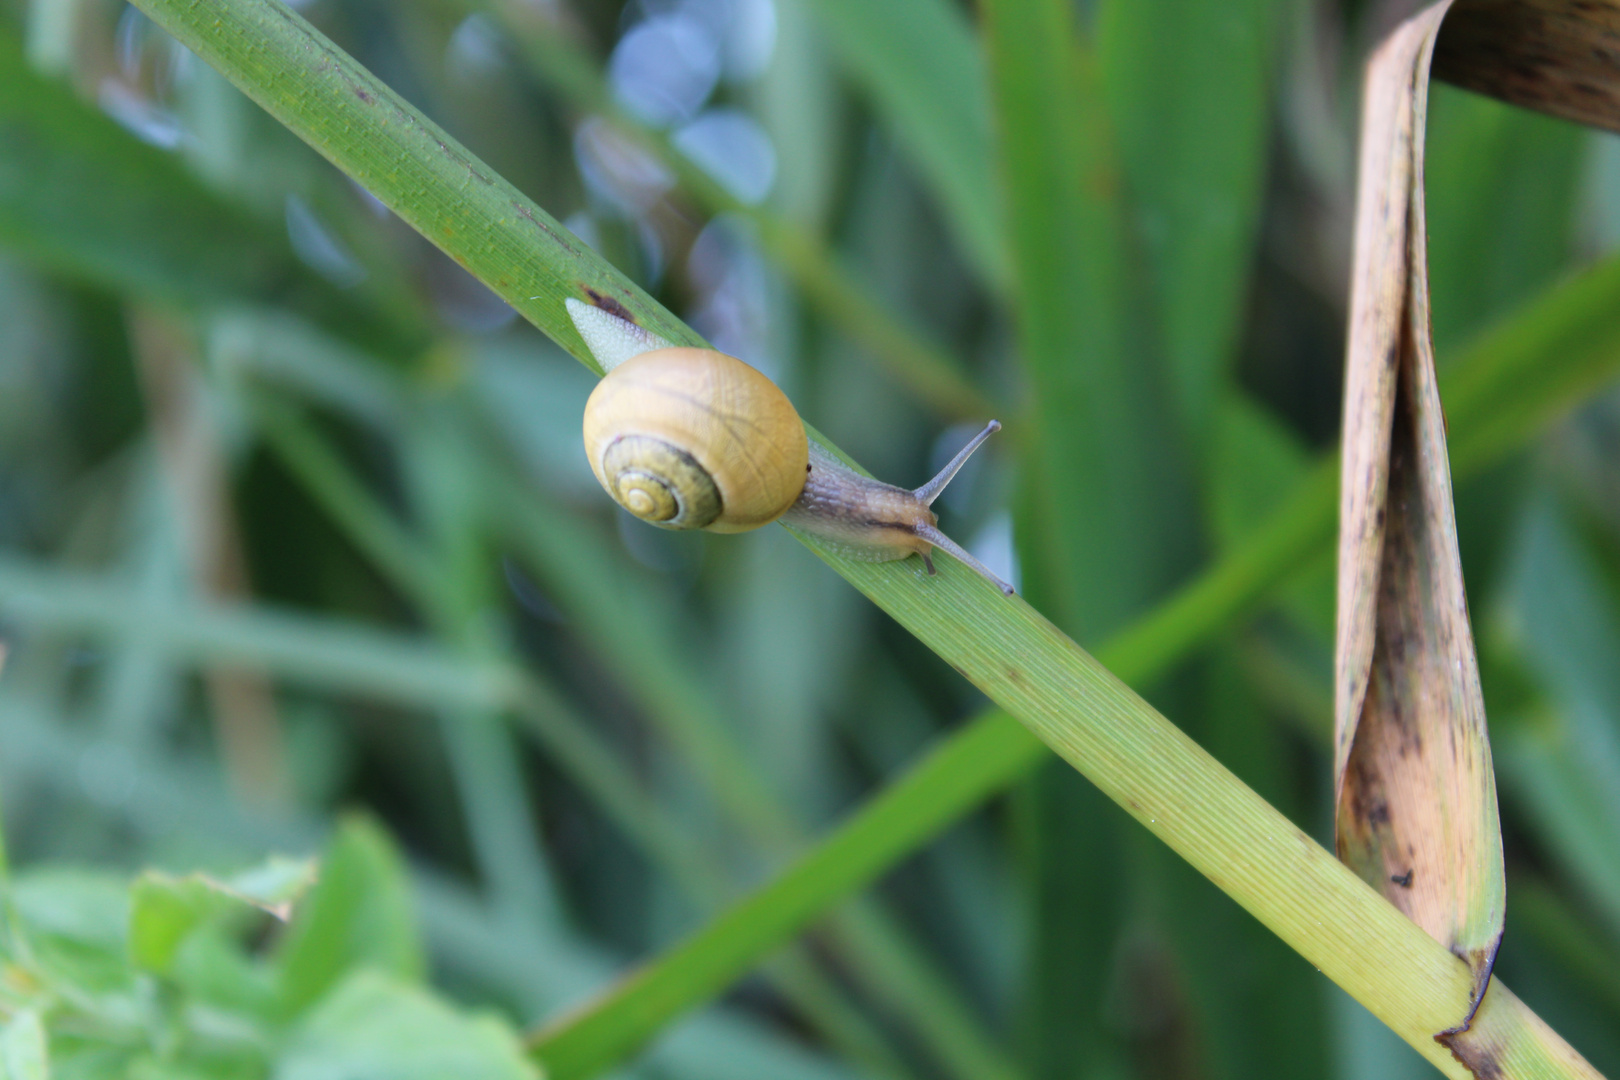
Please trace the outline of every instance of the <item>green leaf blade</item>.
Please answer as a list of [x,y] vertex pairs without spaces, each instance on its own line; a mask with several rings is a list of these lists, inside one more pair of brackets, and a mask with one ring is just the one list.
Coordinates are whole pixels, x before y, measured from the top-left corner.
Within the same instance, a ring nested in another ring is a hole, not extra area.
[[1159,0],[1109,0],[1097,12],[1097,56],[1134,219],[1147,258],[1166,363],[1183,427],[1201,447],[1234,356],[1258,237],[1268,149],[1272,60],[1282,6],[1270,0],[1205,5]]

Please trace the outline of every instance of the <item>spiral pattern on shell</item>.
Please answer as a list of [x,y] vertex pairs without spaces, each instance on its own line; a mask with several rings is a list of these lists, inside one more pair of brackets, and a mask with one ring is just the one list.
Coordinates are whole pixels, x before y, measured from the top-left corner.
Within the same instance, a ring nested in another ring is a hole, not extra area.
[[712,476],[687,452],[661,439],[643,435],[623,435],[611,440],[602,454],[602,471],[611,484],[610,493],[629,512],[641,519],[673,529],[704,528],[718,518],[723,508],[723,499]]
[[769,379],[739,360],[711,350],[674,347],[646,353],[624,362],[603,378],[587,403],[584,420],[584,441],[592,469],[609,495],[636,516],[665,528],[733,532],[756,528],[773,520],[791,507],[803,488],[808,468],[808,444],[801,421],[786,397]]

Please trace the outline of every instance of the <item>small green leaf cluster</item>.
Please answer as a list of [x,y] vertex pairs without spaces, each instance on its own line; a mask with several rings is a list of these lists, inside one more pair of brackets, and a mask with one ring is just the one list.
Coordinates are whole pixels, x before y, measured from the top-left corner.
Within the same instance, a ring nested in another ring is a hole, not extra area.
[[4,886],[4,926],[0,939],[0,1075],[3,1080],[350,1080],[392,1078],[422,1080],[540,1080],[511,1025],[491,1012],[467,1012],[423,986],[425,963],[401,861],[389,838],[373,822],[355,818],[340,824],[319,861],[274,857],[230,877],[145,871],[130,884],[108,873],[44,867],[19,874]]

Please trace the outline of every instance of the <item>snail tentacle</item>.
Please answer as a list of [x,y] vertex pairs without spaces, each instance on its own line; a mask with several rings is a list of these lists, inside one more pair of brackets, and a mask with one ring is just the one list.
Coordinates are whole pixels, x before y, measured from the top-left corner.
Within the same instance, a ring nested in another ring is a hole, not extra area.
[[[1000,578],[973,556],[943,533],[936,526],[922,525],[917,528],[918,536],[934,546],[948,552],[958,560],[992,583],[1006,596],[1012,596],[1015,592],[1013,586]],[[930,563],[930,573],[934,572]],[[925,563],[929,562],[925,555]]]
[[998,420],[991,419],[985,428],[972,438],[934,478],[914,491],[915,496],[925,504],[931,506],[970,457],[991,435],[1000,430],[1001,426]]

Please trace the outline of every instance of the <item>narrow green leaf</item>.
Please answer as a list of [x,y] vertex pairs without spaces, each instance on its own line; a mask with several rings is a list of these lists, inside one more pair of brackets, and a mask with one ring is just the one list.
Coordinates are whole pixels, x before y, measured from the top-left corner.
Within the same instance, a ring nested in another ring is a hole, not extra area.
[[[1189,566],[1195,542],[1178,439],[1156,361],[1135,327],[1142,323],[1134,259],[1121,197],[1124,179],[1095,69],[1077,41],[1072,5],[1058,0],[994,0],[983,7],[1002,176],[1006,183],[1019,340],[1035,406],[1022,441],[1025,491],[1019,532],[1027,592],[1081,641],[1095,639],[1117,627]],[[1062,490],[1063,498],[1042,497],[1041,493]]]
[[992,170],[990,107],[985,94],[985,64],[978,43],[959,8],[943,0],[894,0],[872,4],[861,0],[809,0],[834,53],[870,99],[892,137],[907,151],[936,200],[960,247],[992,288],[1005,293],[1010,284],[1011,268],[1000,221],[1001,195]]
[[1097,10],[1097,55],[1126,181],[1131,214],[1150,266],[1160,339],[1183,429],[1200,447],[1209,430],[1213,409],[1234,357],[1257,240],[1269,142],[1272,60],[1282,4],[1269,0],[1194,5],[1169,0],[1105,0]]

